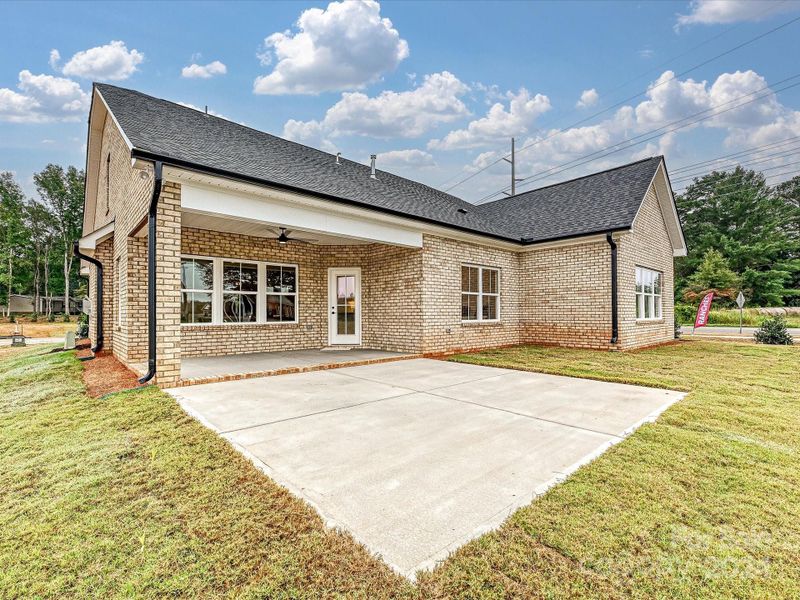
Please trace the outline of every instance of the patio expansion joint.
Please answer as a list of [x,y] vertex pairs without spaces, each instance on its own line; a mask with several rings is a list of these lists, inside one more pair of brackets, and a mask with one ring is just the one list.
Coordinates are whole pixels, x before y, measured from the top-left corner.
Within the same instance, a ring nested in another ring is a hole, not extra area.
[[314,416],[341,411],[366,405],[373,404],[414,394],[419,392],[405,388],[398,388],[408,391],[395,395],[362,402],[304,414],[247,426],[218,432],[224,434],[235,433],[247,430],[270,425],[292,421]]
[[[423,390],[417,390],[416,393],[421,393],[430,395],[442,399],[472,405],[491,410],[503,412],[525,418],[585,431],[595,434],[612,437],[618,440],[624,439],[625,435],[621,435],[603,431],[596,430],[554,420],[547,419],[489,405],[482,404],[478,402],[463,400],[435,393],[437,390],[443,390],[465,384],[501,377],[509,376],[516,373],[516,371],[505,373],[495,373],[489,376],[474,379],[467,381],[435,387]],[[375,379],[371,379],[357,376],[349,373],[337,373],[339,374],[369,382],[385,383]]]

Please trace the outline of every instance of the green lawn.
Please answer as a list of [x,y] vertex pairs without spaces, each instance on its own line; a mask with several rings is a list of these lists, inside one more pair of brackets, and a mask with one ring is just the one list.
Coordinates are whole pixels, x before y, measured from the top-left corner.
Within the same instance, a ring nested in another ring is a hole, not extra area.
[[221,439],[185,415],[170,397],[153,388],[92,399],[85,395],[80,378],[81,365],[71,353],[49,354],[42,348],[0,352],[0,597],[128,596],[361,597],[561,597],[582,595],[604,597],[800,597],[800,348],[703,341],[688,341],[640,352],[616,353],[525,347],[458,356],[456,360],[689,390],[685,399],[530,506],[515,513],[503,527],[464,546],[432,573],[422,574],[414,587],[396,575],[347,536],[327,530],[313,511],[256,470]]

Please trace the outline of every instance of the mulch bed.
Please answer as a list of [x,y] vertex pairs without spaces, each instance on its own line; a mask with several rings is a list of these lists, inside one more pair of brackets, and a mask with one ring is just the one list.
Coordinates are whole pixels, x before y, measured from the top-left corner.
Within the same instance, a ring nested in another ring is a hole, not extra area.
[[[102,350],[93,359],[84,361],[83,380],[89,395],[93,397],[100,397],[110,393],[141,387],[135,373],[120,362],[109,352]],[[86,358],[92,355],[91,350],[88,344],[76,344],[78,358]]]

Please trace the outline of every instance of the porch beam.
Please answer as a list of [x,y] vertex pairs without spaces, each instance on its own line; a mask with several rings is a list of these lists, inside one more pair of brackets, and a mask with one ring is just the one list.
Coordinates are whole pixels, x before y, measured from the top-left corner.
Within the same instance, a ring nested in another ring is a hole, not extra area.
[[262,197],[257,198],[218,190],[212,190],[183,183],[182,188],[181,208],[209,215],[219,215],[241,220],[265,222],[265,226],[280,226],[323,234],[334,235],[367,241],[417,248],[422,248],[422,232],[391,226],[374,221],[360,219]]

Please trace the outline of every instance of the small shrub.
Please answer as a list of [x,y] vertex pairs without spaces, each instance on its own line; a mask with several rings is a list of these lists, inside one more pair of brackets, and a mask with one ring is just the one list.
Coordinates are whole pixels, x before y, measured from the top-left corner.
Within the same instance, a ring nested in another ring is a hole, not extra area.
[[55,315],[54,313],[50,313],[48,316],[47,321],[53,323],[51,322],[55,322]]
[[69,314],[65,313],[64,314],[62,318],[63,322],[70,322],[71,320]]
[[680,339],[681,335],[681,323],[676,319],[675,323],[674,324],[674,339]]
[[788,332],[786,322],[783,316],[777,315],[775,316],[766,318],[759,329],[754,334],[755,341],[759,343],[775,345],[789,345],[793,344],[793,338]]
[[681,324],[692,324],[694,321],[696,307],[686,304],[675,304],[674,311],[675,309],[675,321],[676,325]]
[[15,323],[17,322],[17,318],[15,314],[14,313],[10,313],[8,317],[8,322],[11,323]]
[[39,316],[37,312],[33,312],[30,317],[30,322],[37,322],[39,317]]

